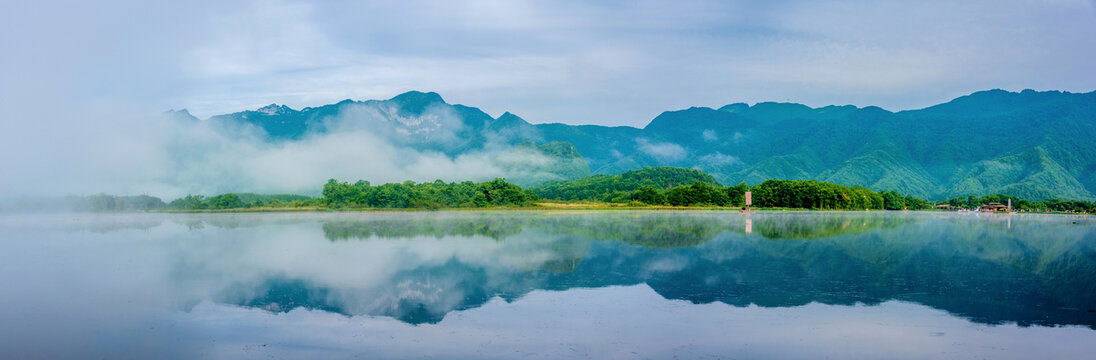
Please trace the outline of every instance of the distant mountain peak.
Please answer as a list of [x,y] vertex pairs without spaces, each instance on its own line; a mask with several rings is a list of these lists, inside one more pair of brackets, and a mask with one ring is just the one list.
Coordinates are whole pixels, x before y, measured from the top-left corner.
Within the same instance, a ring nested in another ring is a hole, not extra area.
[[392,98],[389,100],[392,101],[402,103],[445,103],[444,99],[439,94],[435,92],[407,91]]
[[979,117],[995,116],[1002,113],[1023,109],[1029,109],[1035,107],[1055,107],[1059,102],[1079,95],[1058,91],[1039,91],[1028,89],[1019,92],[1015,92],[999,89],[979,91],[967,95],[958,97],[948,102],[928,107],[920,111],[948,113],[950,115],[957,115]]
[[172,109],[163,113],[162,115],[167,118],[181,120],[194,121],[198,121],[198,118],[189,113],[188,109],[184,109],[176,110]]
[[507,111],[508,112],[505,112],[496,119],[498,121],[512,121],[516,120],[523,121],[524,123],[524,119],[514,114]]
[[784,111],[810,111],[814,109],[806,105],[798,103],[766,101],[768,102],[761,102],[757,103],[751,107],[751,110],[758,110],[762,109]]
[[509,112],[505,112],[493,121],[491,127],[497,130],[503,128],[509,128],[527,126],[530,124],[522,118],[514,114]]
[[730,126],[753,126],[753,124],[747,124],[749,121],[736,113],[721,111],[706,107],[691,107],[687,109],[672,111],[665,111],[653,119],[644,128],[645,130],[666,131],[677,131],[681,129],[710,129],[714,127],[719,127],[724,128]]
[[1016,92],[1000,89],[993,89],[989,90],[977,91],[968,95],[958,97],[950,102],[962,101],[992,99],[1009,99],[1022,97],[1054,96],[1071,93],[1054,90],[1048,91],[1039,91],[1031,89],[1026,89]]
[[286,106],[273,103],[272,104],[262,107],[254,111],[268,115],[280,115],[294,112],[296,111]]
[[424,112],[427,107],[439,104],[447,104],[439,94],[432,92],[409,91],[391,98],[389,101],[398,105],[403,111],[413,114],[420,114]]
[[749,105],[745,103],[732,103],[734,104],[729,104],[722,107],[717,110],[729,112],[736,113],[748,110]]

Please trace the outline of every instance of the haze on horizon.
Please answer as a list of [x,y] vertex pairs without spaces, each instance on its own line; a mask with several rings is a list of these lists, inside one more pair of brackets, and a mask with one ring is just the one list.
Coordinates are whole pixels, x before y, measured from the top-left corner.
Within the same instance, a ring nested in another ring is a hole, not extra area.
[[[663,111],[698,106],[716,107],[735,102],[788,101],[816,107],[833,104],[876,105],[892,111],[920,108],[983,89],[1093,91],[1096,82],[1096,0],[923,1],[914,3],[894,1],[725,1],[637,2],[525,1],[405,2],[203,1],[162,4],[128,0],[99,3],[49,0],[0,4],[0,77],[0,104],[4,110],[0,166],[10,170],[0,181],[4,195],[111,192],[169,194],[212,190],[179,185],[224,177],[217,164],[235,168],[266,164],[305,163],[340,150],[370,152],[377,148],[341,147],[271,149],[194,130],[185,144],[206,149],[192,161],[212,168],[164,169],[164,159],[178,157],[180,149],[161,145],[184,136],[178,129],[160,127],[148,119],[166,110],[186,108],[201,118],[279,103],[298,109],[349,100],[386,99],[409,90],[435,91],[449,102],[478,107],[494,117],[508,110],[531,122],[642,126]],[[457,169],[459,160],[430,158],[425,168]],[[432,172],[410,173],[410,178],[435,176]],[[385,163],[398,172],[409,168]],[[358,158],[334,158],[332,164]]]

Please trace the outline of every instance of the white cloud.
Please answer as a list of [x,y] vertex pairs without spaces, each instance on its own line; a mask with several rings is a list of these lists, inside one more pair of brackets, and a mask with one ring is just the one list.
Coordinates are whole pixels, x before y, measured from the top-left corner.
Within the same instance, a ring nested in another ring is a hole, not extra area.
[[652,142],[645,138],[636,138],[637,149],[646,154],[658,158],[659,160],[671,162],[684,159],[688,152],[681,145],[665,142]]
[[698,163],[703,167],[710,168],[712,167],[729,166],[742,163],[738,157],[723,154],[719,152],[715,152],[710,154],[705,155],[698,158]]
[[[62,132],[55,142],[31,144],[30,153],[34,154],[33,162],[26,162],[21,171],[1,179],[6,195],[52,195],[106,193],[119,194],[148,194],[170,199],[187,194],[209,195],[232,192],[316,194],[329,178],[352,182],[361,179],[375,183],[414,181],[481,181],[499,177],[514,179],[551,177],[527,165],[549,165],[554,160],[532,151],[515,151],[506,144],[489,142],[474,149],[464,149],[457,155],[447,155],[444,151],[464,145],[458,133],[465,129],[459,118],[445,107],[428,108],[421,116],[410,117],[398,114],[383,103],[346,105],[337,117],[325,119],[328,132],[313,134],[294,141],[268,142],[255,127],[229,128],[216,121],[182,121],[153,116],[112,117],[105,113],[88,113],[86,121]],[[119,128],[98,126],[102,123],[125,124]]]

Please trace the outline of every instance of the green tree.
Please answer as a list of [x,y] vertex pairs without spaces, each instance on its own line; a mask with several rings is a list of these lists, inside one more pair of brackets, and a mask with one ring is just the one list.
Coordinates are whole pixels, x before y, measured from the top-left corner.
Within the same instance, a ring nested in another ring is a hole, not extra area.
[[674,187],[668,191],[667,200],[671,205],[678,206],[713,205],[718,206],[726,206],[729,200],[727,193],[706,182],[700,181],[696,181],[691,185]]
[[882,195],[884,202],[883,202],[885,210],[901,210],[906,209],[907,205],[906,198],[894,191],[884,191],[879,194]]
[[176,209],[187,210],[197,210],[206,208],[205,200],[204,196],[200,195],[186,195],[185,197],[174,200],[170,203],[169,203],[168,207]]
[[219,209],[230,209],[243,208],[244,204],[239,198],[236,194],[229,193],[216,196],[208,200],[209,206],[210,208]]
[[727,193],[728,201],[728,206],[733,206],[740,207],[745,205],[745,192],[749,190],[749,186],[744,182],[740,183],[740,184],[728,187],[725,188]]
[[644,185],[632,193],[631,200],[638,201],[650,205],[661,205],[666,203],[667,201],[666,195],[664,194],[655,187],[651,185]]

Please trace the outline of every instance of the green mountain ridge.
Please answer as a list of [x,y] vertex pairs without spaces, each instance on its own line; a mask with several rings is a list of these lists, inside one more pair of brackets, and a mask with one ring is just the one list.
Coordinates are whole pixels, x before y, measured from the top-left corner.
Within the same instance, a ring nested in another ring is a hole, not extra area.
[[264,132],[271,141],[296,141],[308,134],[338,131],[347,126],[363,127],[394,139],[400,144],[454,156],[491,145],[505,145],[567,143],[575,148],[558,161],[572,166],[547,171],[550,175],[522,180],[526,186],[556,178],[573,179],[584,172],[574,159],[581,158],[590,173],[612,175],[646,167],[671,166],[695,168],[713,174],[719,182],[756,184],[769,179],[806,179],[869,187],[878,191],[890,190],[933,200],[994,193],[1004,193],[1039,200],[1051,197],[1096,200],[1096,120],[1096,92],[1083,93],[991,90],[977,92],[925,109],[891,112],[877,107],[831,106],[812,108],[801,104],[768,102],[751,105],[736,103],[715,109],[702,107],[663,112],[642,128],[622,126],[532,124],[509,111],[495,119],[475,107],[448,104],[437,93],[409,92],[388,100],[352,101],[299,110],[276,106],[214,117],[207,120]]
[[[1006,193],[1026,198],[1048,198],[1057,196],[1067,198],[1092,198],[1092,194],[1086,190],[1076,178],[1068,175],[1068,171],[1052,159],[1047,151],[1040,146],[1022,153],[979,162],[948,192],[956,197],[971,193]],[[1056,193],[1047,192],[1048,188],[1059,189]]]
[[931,179],[924,170],[910,166],[886,152],[877,150],[872,153],[850,159],[834,171],[821,173],[820,177],[827,182],[850,185],[861,185],[873,189],[907,189],[908,193],[925,194],[933,193],[934,189]]

